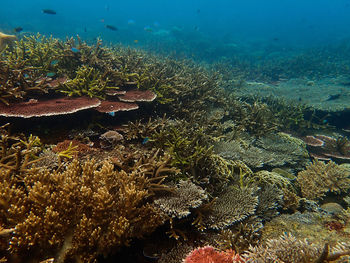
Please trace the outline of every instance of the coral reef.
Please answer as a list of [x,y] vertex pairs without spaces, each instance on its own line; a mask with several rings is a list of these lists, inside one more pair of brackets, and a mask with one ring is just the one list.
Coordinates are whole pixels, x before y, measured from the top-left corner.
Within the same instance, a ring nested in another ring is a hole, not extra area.
[[0,51],[1,51],[6,48],[7,44],[8,45],[17,38],[15,35],[10,35],[0,32]]
[[227,251],[223,252],[216,251],[214,247],[208,246],[204,247],[200,247],[195,249],[188,254],[184,260],[183,263],[234,263],[239,262],[244,263],[243,259],[237,254],[232,250]]
[[207,195],[203,189],[189,181],[181,180],[171,191],[163,196],[156,197],[154,201],[155,205],[159,207],[164,213],[171,217],[176,217],[180,219],[187,216],[191,213],[189,209],[199,207],[203,202],[203,201],[207,199]]
[[350,142],[346,136],[340,136],[334,137],[322,135],[316,135],[314,136],[306,136],[303,138],[305,142],[309,147],[311,156],[320,160],[329,160],[331,159],[337,162],[345,162],[350,160]]
[[93,99],[85,97],[68,98],[58,98],[46,100],[36,100],[32,99],[27,102],[22,102],[16,103],[9,105],[0,105],[0,115],[7,117],[20,117],[24,118],[39,117],[47,116],[62,115],[74,113],[86,109],[95,108],[102,103],[97,99]]
[[246,138],[242,137],[240,140],[226,141],[220,141],[215,143],[214,151],[226,159],[239,160],[244,162],[252,168],[269,167],[281,167],[283,166],[300,169],[298,168],[307,164],[308,160],[308,153],[304,144],[302,141],[287,134],[281,132],[276,134],[269,134],[256,139],[253,137],[245,136]]
[[345,244],[338,244],[330,249],[328,244],[325,244],[324,247],[311,243],[306,240],[299,240],[290,234],[286,234],[277,239],[271,239],[267,241],[265,246],[261,245],[250,247],[249,251],[245,254],[243,256],[247,262],[265,263],[272,262],[286,263],[291,262],[295,263],[330,262],[334,261],[342,257],[350,254],[349,245]]
[[297,180],[300,186],[302,195],[304,197],[312,200],[316,200],[324,198],[327,193],[330,192],[338,193],[347,192],[350,188],[350,177],[349,179],[350,171],[343,167],[338,165],[331,161],[327,163],[318,160],[314,160],[312,164],[308,165],[305,170],[298,173]]
[[140,237],[151,232],[164,221],[162,214],[149,200],[151,193],[148,189],[151,185],[151,181],[145,177],[145,172],[138,170],[128,173],[124,171],[115,171],[114,166],[108,161],[99,164],[93,161],[87,161],[82,164],[75,160],[68,165],[63,172],[43,170],[39,172],[30,171],[23,176],[24,187],[16,186],[6,170],[1,171],[0,195],[1,205],[1,225],[15,227],[14,231],[7,237],[8,243],[9,258],[15,255],[19,257],[25,256],[29,250],[32,256],[43,259],[54,256],[56,262],[65,262],[69,259],[78,258],[85,262],[93,262],[98,255],[107,255],[113,252],[115,248],[128,245],[131,239]]
[[203,210],[202,223],[205,227],[212,229],[221,229],[225,228],[250,216],[254,214],[258,204],[258,197],[255,195],[256,189],[252,188],[246,188],[230,187],[224,191],[221,195],[216,198],[210,206],[207,211]]

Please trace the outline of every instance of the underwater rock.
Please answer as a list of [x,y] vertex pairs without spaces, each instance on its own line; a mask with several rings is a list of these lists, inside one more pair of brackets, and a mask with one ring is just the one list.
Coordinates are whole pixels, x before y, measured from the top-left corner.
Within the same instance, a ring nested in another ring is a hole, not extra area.
[[104,133],[100,136],[101,142],[101,147],[104,148],[112,147],[116,145],[119,142],[124,139],[122,135],[119,132],[111,130]]

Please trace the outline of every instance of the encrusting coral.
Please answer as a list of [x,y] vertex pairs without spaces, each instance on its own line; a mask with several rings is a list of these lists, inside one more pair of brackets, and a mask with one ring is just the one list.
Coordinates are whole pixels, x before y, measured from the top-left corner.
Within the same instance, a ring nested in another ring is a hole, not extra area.
[[318,160],[314,160],[313,163],[307,166],[306,169],[298,173],[297,180],[300,186],[302,195],[304,197],[313,200],[323,199],[328,192],[338,193],[342,193],[347,192],[350,188],[350,177],[349,179],[350,172],[349,170],[331,161],[327,163]]
[[152,186],[150,181],[140,169],[127,173],[122,170],[116,171],[111,163],[107,161],[100,163],[89,161],[81,163],[75,160],[71,163],[61,172],[56,170],[52,172],[48,170],[34,171],[28,171],[23,177],[23,187],[15,184],[10,174],[5,169],[1,170],[0,188],[1,212],[0,224],[7,228],[11,227],[15,229],[8,237],[7,257],[11,258],[15,255],[20,258],[27,255],[29,250],[32,257],[44,259],[50,257],[54,257],[56,262],[64,262],[75,258],[85,262],[95,262],[97,255],[107,255],[113,252],[115,248],[128,245],[132,238],[140,238],[145,234],[152,232],[155,228],[163,223],[164,219],[161,212],[151,203],[149,198],[152,193],[147,189]]

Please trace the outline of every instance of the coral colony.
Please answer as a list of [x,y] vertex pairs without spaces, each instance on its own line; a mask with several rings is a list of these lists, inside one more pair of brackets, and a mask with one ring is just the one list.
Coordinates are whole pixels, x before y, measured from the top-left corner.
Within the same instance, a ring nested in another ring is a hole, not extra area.
[[[89,45],[79,38],[71,38],[64,41],[40,35],[24,36],[20,39],[0,33],[0,258],[0,262],[113,262],[120,258],[127,262],[160,262],[175,263],[292,262],[296,263],[347,262],[350,251],[349,221],[350,191],[350,145],[347,136],[331,133],[327,122],[312,108],[269,97],[257,100],[252,97],[241,98],[226,91],[224,73],[186,60],[177,60],[130,48],[103,46],[101,40],[97,40],[95,45]],[[308,230],[298,227],[303,222]]]

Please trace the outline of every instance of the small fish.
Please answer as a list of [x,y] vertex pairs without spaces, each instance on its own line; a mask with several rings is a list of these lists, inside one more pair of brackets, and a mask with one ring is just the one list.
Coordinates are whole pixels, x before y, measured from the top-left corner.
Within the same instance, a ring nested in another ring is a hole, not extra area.
[[149,140],[149,138],[147,137],[145,137],[142,142],[143,145],[147,143]]
[[57,64],[58,64],[59,60],[53,60],[53,62],[52,60],[50,64],[53,66]]
[[72,52],[77,53],[80,51],[78,48],[72,47],[71,50]]
[[115,116],[115,112],[108,112],[109,115],[113,117]]
[[138,44],[139,40],[135,39],[133,42],[136,44]]
[[118,29],[118,28],[112,25],[105,25],[106,28],[112,30],[113,31],[117,31]]
[[100,22],[103,23],[106,21],[104,19],[100,19]]
[[144,31],[149,32],[153,32],[153,29],[149,26],[145,26],[144,29]]
[[53,72],[49,72],[49,74],[48,72],[46,76],[49,77],[53,77],[57,74]]
[[15,29],[14,27],[14,32],[18,33],[24,30],[23,29],[22,27],[16,27]]
[[56,11],[49,9],[44,9],[41,11],[45,14],[56,15],[57,14]]
[[326,100],[326,101],[330,101],[339,99],[341,96],[340,92],[339,94],[329,95],[329,96]]

